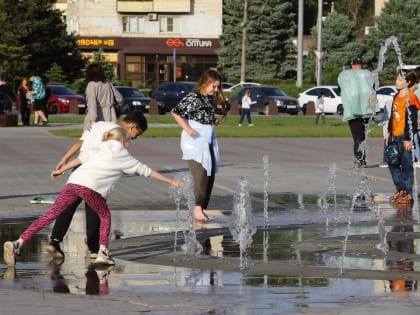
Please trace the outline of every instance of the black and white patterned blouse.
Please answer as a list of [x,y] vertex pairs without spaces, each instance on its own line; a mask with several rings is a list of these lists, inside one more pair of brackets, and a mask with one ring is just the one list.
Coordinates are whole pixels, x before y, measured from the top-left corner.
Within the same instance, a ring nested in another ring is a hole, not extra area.
[[215,107],[212,102],[212,97],[208,97],[196,92],[191,92],[184,97],[172,110],[171,112],[185,119],[189,120],[193,120],[198,122],[202,124],[206,124],[210,125],[214,122],[215,118]]

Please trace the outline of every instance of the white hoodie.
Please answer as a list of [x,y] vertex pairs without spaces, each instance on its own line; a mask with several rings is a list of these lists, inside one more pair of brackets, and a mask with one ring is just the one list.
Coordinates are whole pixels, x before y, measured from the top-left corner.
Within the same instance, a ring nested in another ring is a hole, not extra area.
[[82,165],[72,172],[67,182],[87,187],[101,194],[105,199],[109,196],[118,180],[123,174],[150,177],[152,170],[147,165],[143,164],[129,154],[127,150],[120,141],[113,140],[110,140],[99,143],[98,150],[90,150],[82,151],[79,156]]

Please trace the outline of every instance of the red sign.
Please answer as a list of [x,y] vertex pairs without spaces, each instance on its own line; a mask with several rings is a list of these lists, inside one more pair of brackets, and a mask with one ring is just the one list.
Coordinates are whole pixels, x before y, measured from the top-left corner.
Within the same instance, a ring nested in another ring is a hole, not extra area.
[[171,38],[166,40],[166,46],[171,47],[184,47],[184,42],[180,39],[171,39]]

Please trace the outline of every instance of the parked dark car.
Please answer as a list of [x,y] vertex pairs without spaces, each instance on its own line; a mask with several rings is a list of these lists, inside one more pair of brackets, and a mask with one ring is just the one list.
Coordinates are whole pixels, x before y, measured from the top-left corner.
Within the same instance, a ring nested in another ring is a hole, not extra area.
[[251,93],[250,97],[252,101],[257,103],[251,104],[251,112],[257,112],[263,114],[268,114],[269,110],[269,105],[271,101],[275,101],[279,113],[287,113],[293,115],[297,115],[300,110],[298,100],[295,98],[289,96],[279,88],[271,86],[252,86],[244,88],[237,94],[233,96],[231,100],[236,100],[240,104],[245,91],[249,89]]
[[138,88],[125,86],[116,86],[116,89],[120,92],[123,97],[123,104],[121,107],[121,114],[125,114],[131,111],[135,110],[139,110],[143,113],[148,113],[151,99],[142,93]]
[[86,107],[86,101],[84,96],[78,94],[66,86],[52,84],[47,86],[47,94],[49,94],[48,112],[51,114],[64,113],[69,113],[71,102],[76,102],[79,110],[79,114],[84,114]]
[[159,109],[163,113],[169,112],[183,97],[193,90],[196,85],[196,82],[180,81],[174,82],[163,82],[154,90],[152,94],[152,98],[158,102]]
[[[12,110],[14,102],[12,98],[6,93],[0,91],[0,114],[2,114],[5,112]],[[18,107],[17,109],[19,109]]]
[[229,89],[235,85],[232,83],[227,82],[223,82],[222,81],[221,86],[223,90],[224,91],[228,89]]

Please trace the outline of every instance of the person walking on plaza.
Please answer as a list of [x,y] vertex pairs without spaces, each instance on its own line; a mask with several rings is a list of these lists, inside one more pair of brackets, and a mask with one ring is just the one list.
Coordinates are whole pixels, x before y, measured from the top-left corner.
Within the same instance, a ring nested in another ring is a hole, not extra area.
[[341,90],[341,96],[343,104],[343,121],[348,121],[351,133],[354,141],[353,150],[356,167],[362,167],[366,166],[366,144],[365,144],[368,128],[369,120],[376,111],[376,108],[371,108],[377,106],[374,101],[376,96],[374,88],[374,80],[372,74],[367,70],[362,69],[362,62],[360,58],[355,58],[352,62],[352,69],[344,70],[338,75],[338,84]]
[[40,76],[30,75],[29,80],[31,83],[31,89],[28,93],[29,96],[32,96],[33,100],[34,123],[34,125],[39,125],[39,119],[42,119],[42,126],[48,126],[48,121],[44,113],[45,99],[46,96],[45,87]]
[[93,124],[98,121],[106,121],[117,122],[118,119],[115,107],[121,105],[123,101],[123,97],[117,89],[110,82],[106,80],[105,73],[102,66],[97,63],[92,63],[87,66],[86,73],[86,80],[87,84],[85,93],[87,106],[85,119],[83,129],[87,129]]
[[27,79],[23,79],[18,89],[18,98],[22,124],[24,126],[28,126],[30,125],[31,103],[29,99],[28,98],[28,93],[30,90]]
[[[59,169],[64,165],[75,155],[80,152],[86,152],[97,151],[102,141],[102,134],[117,127],[121,127],[129,133],[131,140],[135,139],[148,129],[147,121],[143,114],[139,111],[133,111],[124,116],[124,118],[116,124],[111,122],[97,122],[90,128],[84,131],[80,139],[75,142],[63,156],[55,168]],[[63,258],[65,255],[60,246],[60,244],[68,230],[75,212],[81,201],[78,201],[68,206],[66,210],[57,218],[53,227],[49,243],[46,249],[49,254],[54,258]],[[100,220],[95,210],[91,208],[89,204],[85,202],[86,224],[86,241],[88,249],[90,252],[90,258],[95,259],[99,249],[99,234]]]
[[217,103],[221,104],[224,111],[224,95],[220,87],[221,81],[221,76],[216,70],[210,69],[203,73],[199,79],[197,84],[193,91],[185,96],[171,111],[173,117],[182,129],[181,140],[182,159],[188,161],[188,166],[193,179],[195,203],[193,212],[195,221],[206,221],[210,220],[205,211],[207,208],[211,195],[215,178],[215,174],[218,170],[219,154],[217,140],[213,125],[217,126],[219,122],[215,116]]
[[386,140],[387,145],[392,141],[397,143],[400,158],[400,162],[395,165],[388,165],[396,191],[390,201],[401,204],[411,204],[413,201],[413,193],[414,175],[412,151],[414,148],[414,142],[413,137],[417,132],[417,112],[420,108],[420,102],[412,90],[410,89],[415,83],[416,78],[414,72],[408,72],[405,76],[405,81],[403,71],[398,71],[396,78],[395,85],[398,91],[393,100],[388,128],[388,132]]
[[115,264],[108,251],[109,234],[111,223],[111,215],[106,200],[118,180],[124,174],[148,177],[170,184],[178,188],[182,186],[181,182],[167,177],[143,164],[130,155],[127,148],[131,135],[123,128],[117,127],[104,133],[98,150],[94,152],[82,152],[77,158],[50,173],[52,178],[62,175],[68,170],[80,165],[69,177],[66,184],[49,210],[42,216],[33,222],[19,237],[15,242],[10,241],[4,242],[4,260],[10,268],[16,265],[16,256],[24,243],[31,239],[37,232],[48,225],[73,203],[83,200],[91,206],[98,214],[100,218],[100,229],[99,252],[94,263],[110,265]]
[[245,91],[241,101],[241,113],[239,122],[238,126],[242,128],[242,123],[245,116],[247,117],[248,126],[254,126],[254,125],[251,121],[251,105],[256,103],[255,101],[253,102],[250,97],[251,93],[249,89],[245,90]]
[[326,123],[325,119],[324,106],[324,100],[325,94],[322,92],[320,92],[316,100],[315,107],[315,113],[316,115],[315,124],[318,125],[320,115],[322,117],[323,125],[327,124]]

